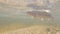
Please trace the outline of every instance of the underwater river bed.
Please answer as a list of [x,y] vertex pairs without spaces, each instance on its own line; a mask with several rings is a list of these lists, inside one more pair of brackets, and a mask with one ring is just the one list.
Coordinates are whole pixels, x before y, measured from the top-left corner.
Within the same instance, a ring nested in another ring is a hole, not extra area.
[[53,7],[51,13],[54,17],[54,21],[52,22],[53,21],[44,20],[46,21],[41,21],[41,19],[37,18],[32,18],[31,16],[27,16],[26,11],[25,10],[21,10],[16,8],[9,7],[5,5],[0,3],[0,32],[11,31],[12,30],[16,30],[22,28],[31,27],[29,26],[40,25],[38,26],[43,25],[44,27],[44,25],[48,26],[52,26],[56,27],[60,29],[60,7],[59,9],[60,6],[58,5],[55,7]]

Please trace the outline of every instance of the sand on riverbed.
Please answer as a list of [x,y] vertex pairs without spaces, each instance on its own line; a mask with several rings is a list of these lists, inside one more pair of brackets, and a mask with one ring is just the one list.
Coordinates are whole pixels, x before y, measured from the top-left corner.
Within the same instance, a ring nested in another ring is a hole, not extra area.
[[24,28],[18,29],[17,30],[7,31],[0,34],[47,34],[48,33],[47,28],[49,28],[53,31],[55,32],[55,28],[56,30],[57,28],[49,26],[43,25],[40,25],[36,26],[32,26]]

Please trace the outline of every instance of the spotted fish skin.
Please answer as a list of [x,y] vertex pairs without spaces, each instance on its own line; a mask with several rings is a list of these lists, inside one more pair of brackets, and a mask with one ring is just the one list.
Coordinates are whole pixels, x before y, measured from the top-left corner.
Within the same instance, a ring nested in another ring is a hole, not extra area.
[[47,20],[52,19],[54,19],[54,17],[50,14],[46,12],[38,11],[29,11],[26,13],[30,16],[34,16],[32,17],[37,18],[35,17],[40,18],[43,20],[44,19],[49,19]]

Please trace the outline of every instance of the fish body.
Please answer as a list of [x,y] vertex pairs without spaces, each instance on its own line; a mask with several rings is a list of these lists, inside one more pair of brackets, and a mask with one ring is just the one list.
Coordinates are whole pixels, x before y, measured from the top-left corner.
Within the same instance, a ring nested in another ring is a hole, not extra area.
[[41,18],[41,20],[48,19],[48,20],[53,19],[53,17],[50,13],[41,11],[29,11],[26,13],[30,16],[33,16],[35,18]]

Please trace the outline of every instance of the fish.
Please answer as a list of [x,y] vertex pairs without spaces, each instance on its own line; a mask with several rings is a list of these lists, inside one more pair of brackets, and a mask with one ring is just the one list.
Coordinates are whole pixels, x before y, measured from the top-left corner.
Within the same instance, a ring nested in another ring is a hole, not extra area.
[[42,11],[29,11],[28,10],[27,15],[32,16],[34,17],[32,18],[41,18],[41,20],[45,20],[45,19],[49,20],[53,20],[54,18],[50,13]]

